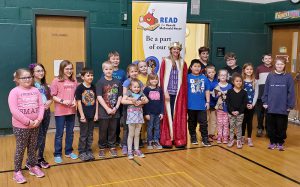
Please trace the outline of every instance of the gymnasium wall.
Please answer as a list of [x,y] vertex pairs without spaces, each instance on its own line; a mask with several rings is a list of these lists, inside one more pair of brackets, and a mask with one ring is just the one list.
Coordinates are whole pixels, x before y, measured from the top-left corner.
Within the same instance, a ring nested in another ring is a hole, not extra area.
[[[7,97],[10,90],[14,85],[12,78],[12,74],[14,70],[20,67],[25,67],[36,59],[34,48],[35,44],[34,27],[34,12],[37,10],[75,10],[88,13],[89,25],[87,25],[89,38],[87,44],[90,51],[87,64],[95,69],[95,79],[99,78],[101,70],[100,63],[107,59],[107,53],[112,50],[116,50],[120,52],[121,56],[121,67],[124,68],[131,62],[131,0],[53,0],[49,1],[43,0],[0,0],[0,72],[0,134],[4,134],[11,133],[11,116],[8,109],[7,101]],[[216,47],[225,47],[226,52],[231,51],[236,52],[239,64],[246,62],[252,62],[256,65],[260,63],[260,57],[262,53],[270,52],[270,35],[269,30],[265,23],[275,21],[271,18],[277,10],[286,5],[286,9],[293,9],[294,5],[293,6],[286,2],[265,5],[236,2],[232,2],[223,0],[201,0],[200,15],[195,16],[190,14],[190,0],[188,0],[188,23],[206,23],[210,24],[210,31],[209,46],[212,50],[211,55],[211,61],[219,68],[223,67],[225,63],[222,57],[216,57]],[[123,13],[127,13],[128,17],[127,21],[122,20]]]

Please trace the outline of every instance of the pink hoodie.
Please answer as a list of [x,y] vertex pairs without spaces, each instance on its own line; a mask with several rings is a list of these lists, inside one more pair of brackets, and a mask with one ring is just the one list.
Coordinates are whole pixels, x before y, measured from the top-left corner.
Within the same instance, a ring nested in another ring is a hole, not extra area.
[[12,89],[9,94],[8,101],[9,107],[12,114],[12,124],[14,127],[21,128],[36,128],[29,126],[30,119],[31,120],[37,120],[42,121],[44,113],[44,105],[42,100],[42,96],[37,88],[33,87],[27,89],[20,86],[19,86]]

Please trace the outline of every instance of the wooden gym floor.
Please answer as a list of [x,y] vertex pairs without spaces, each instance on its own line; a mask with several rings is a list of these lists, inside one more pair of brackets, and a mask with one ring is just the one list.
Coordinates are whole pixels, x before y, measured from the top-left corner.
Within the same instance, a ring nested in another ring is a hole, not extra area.
[[[53,164],[50,169],[44,170],[47,175],[43,178],[37,178],[29,175],[27,170],[22,171],[28,182],[22,186],[87,186],[91,187],[104,186],[300,186],[300,143],[299,139],[300,135],[300,126],[290,124],[288,128],[288,136],[286,144],[286,150],[282,152],[267,149],[268,139],[264,137],[260,138],[255,138],[256,129],[253,130],[254,145],[256,146],[251,148],[246,145],[240,150],[236,149],[236,145],[232,148],[227,148],[226,145],[218,145],[214,143],[212,147],[205,148],[200,145],[194,146],[189,144],[186,149],[166,149],[149,151],[144,148],[143,150],[146,154],[146,158],[137,158],[128,161],[127,157],[121,156],[121,151],[118,149],[119,158],[110,158],[108,152],[106,160],[97,158],[98,152],[97,144],[98,136],[98,129],[96,128],[94,134],[93,150],[97,160],[90,162],[82,162],[79,160],[73,160],[63,157],[64,163],[59,165],[54,164],[53,157],[53,145],[54,133],[48,133],[45,152],[46,160]],[[20,186],[12,180],[13,170],[13,160],[15,148],[15,141],[14,136],[2,136],[0,139],[0,186]],[[74,148],[77,153],[78,133],[76,130],[74,140]]]

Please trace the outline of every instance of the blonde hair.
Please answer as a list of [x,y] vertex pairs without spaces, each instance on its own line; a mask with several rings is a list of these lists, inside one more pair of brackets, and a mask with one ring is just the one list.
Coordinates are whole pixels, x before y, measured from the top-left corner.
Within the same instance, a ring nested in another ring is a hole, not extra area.
[[13,80],[16,84],[18,87],[19,83],[18,80],[20,77],[24,72],[28,72],[30,75],[31,77],[32,75],[32,74],[30,70],[25,68],[19,68],[21,69],[17,69],[13,74]]
[[118,52],[116,51],[111,51],[110,53],[109,51],[108,58],[109,61],[110,57],[115,56],[120,56]]
[[111,62],[109,61],[104,61],[102,64],[102,70],[103,70],[105,65],[108,65],[113,66]]
[[245,69],[250,66],[251,68],[252,66],[253,71],[252,75],[250,77],[252,83],[252,87],[255,88],[255,80],[254,65],[253,67],[252,63],[246,63],[243,65],[242,72],[242,77],[244,81],[246,78],[246,76]]
[[159,78],[157,74],[152,73],[148,75],[148,80],[147,78],[146,86],[150,86],[150,80],[158,80],[158,84],[155,86],[158,86],[159,82]]

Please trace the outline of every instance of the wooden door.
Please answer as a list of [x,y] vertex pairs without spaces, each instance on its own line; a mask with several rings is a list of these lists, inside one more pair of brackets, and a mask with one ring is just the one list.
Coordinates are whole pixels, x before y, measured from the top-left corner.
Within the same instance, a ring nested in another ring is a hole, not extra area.
[[[288,57],[288,62],[286,68],[287,72],[290,72],[295,78],[296,74],[300,72],[300,25],[286,25],[284,26],[279,26],[273,27],[272,46],[272,53],[275,58],[277,55],[281,55],[285,57]],[[298,111],[300,108],[300,81],[295,81],[296,99],[296,107]]]
[[46,80],[50,84],[54,77],[54,60],[68,60],[72,62],[75,70],[76,70],[76,62],[86,62],[85,29],[85,22],[84,18],[78,17],[49,16],[38,16],[36,19],[36,29],[37,51],[37,62],[43,64],[47,72]]

